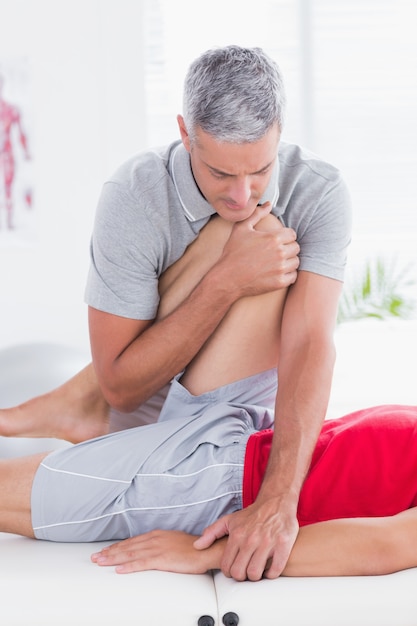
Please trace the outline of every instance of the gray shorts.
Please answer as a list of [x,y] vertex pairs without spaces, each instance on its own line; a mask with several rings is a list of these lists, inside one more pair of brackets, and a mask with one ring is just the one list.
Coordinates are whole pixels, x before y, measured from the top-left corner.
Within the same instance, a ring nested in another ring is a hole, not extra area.
[[32,524],[37,539],[66,542],[85,542],[123,539],[158,528],[182,530],[197,535],[208,525],[220,517],[242,508],[242,483],[244,459],[247,439],[254,431],[272,426],[273,413],[271,401],[275,396],[277,371],[271,370],[197,397],[188,393],[177,380],[173,382],[158,423],[126,430],[55,451],[44,459],[35,475],[32,491]]

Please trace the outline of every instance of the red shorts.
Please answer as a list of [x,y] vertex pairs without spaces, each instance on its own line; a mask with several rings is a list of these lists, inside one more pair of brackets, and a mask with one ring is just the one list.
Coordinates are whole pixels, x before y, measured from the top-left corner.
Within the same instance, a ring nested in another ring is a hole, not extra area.
[[417,505],[417,407],[392,405],[387,405],[362,410],[338,419],[325,421],[314,452],[310,468],[301,492],[298,511],[300,525],[336,518],[389,516]]

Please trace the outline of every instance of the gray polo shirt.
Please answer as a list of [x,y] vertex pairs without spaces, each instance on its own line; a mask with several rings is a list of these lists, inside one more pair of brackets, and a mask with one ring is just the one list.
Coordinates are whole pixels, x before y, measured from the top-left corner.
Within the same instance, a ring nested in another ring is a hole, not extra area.
[[[189,154],[178,140],[164,149],[141,153],[123,164],[104,185],[98,205],[91,243],[91,262],[85,294],[86,302],[92,307],[115,315],[138,320],[154,319],[159,302],[158,279],[162,272],[179,258],[215,212],[199,191],[191,170]],[[312,272],[338,280],[343,280],[348,245],[351,237],[351,211],[349,194],[338,170],[333,166],[295,145],[281,142],[276,166],[261,202],[271,201],[274,215],[280,216],[284,224],[295,229],[300,247],[300,269]]]

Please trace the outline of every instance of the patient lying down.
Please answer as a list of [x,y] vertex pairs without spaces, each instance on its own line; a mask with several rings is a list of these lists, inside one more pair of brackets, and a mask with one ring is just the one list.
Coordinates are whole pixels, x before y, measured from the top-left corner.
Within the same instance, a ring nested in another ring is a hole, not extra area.
[[[198,540],[207,526],[221,518],[225,536],[230,515],[241,509],[250,510],[258,494],[267,465],[274,427],[274,402],[277,378],[277,322],[282,314],[285,293],[275,292],[238,301],[195,360],[173,381],[158,423],[100,436],[48,454],[0,461],[0,530],[44,540],[70,542],[116,541],[93,555],[91,560],[99,566],[114,566],[119,574],[152,569],[197,574],[224,567],[223,556],[227,538],[211,537],[212,545],[204,548]],[[300,496],[297,515],[299,531],[282,576],[332,576],[385,574],[417,566],[417,406],[386,405],[364,409],[338,419],[324,422]],[[174,265],[161,280],[161,318],[174,308],[206,270],[184,254],[185,262]],[[239,331],[245,337],[236,370],[225,363],[225,345],[239,345]],[[251,340],[255,346],[262,344],[261,356],[252,359]],[[246,576],[252,580],[251,571],[258,571],[257,563],[249,563]],[[205,254],[204,264],[217,262]],[[246,545],[244,559],[252,546]]]
[[[129,433],[135,440],[130,447],[135,466],[125,456],[120,462],[118,433],[43,455],[0,461],[1,506],[0,530],[55,541],[115,541],[129,536],[130,528],[135,535],[103,549],[92,556],[93,562],[101,566],[115,566],[118,574],[152,569],[195,574],[220,567],[226,538],[222,538],[205,550],[195,549],[194,543],[202,528],[223,511],[232,511],[240,504],[250,506],[258,488],[270,443],[270,431],[254,431],[250,418],[243,413],[243,417],[227,417],[230,434],[221,447],[211,441],[214,432],[206,415],[188,419],[186,438],[195,441],[195,431],[200,428],[200,444],[186,457],[169,467],[174,455],[162,463],[158,448],[165,452],[168,432],[175,437],[175,429],[182,430],[179,418],[134,429]],[[300,530],[284,571],[283,576],[329,576],[385,574],[417,566],[417,407],[386,405],[362,410],[339,419],[325,421],[300,498],[299,513]],[[149,444],[154,452],[144,461],[137,458],[135,443],[142,439],[139,455]],[[99,469],[94,476],[85,466],[97,463]],[[203,477],[205,470],[210,472],[209,488]],[[216,476],[222,483],[218,495],[218,484],[210,480]],[[240,486],[235,480],[244,470]],[[210,470],[206,465],[208,457],[212,460]],[[204,442],[204,428],[210,434]],[[239,435],[244,444],[234,442]]]

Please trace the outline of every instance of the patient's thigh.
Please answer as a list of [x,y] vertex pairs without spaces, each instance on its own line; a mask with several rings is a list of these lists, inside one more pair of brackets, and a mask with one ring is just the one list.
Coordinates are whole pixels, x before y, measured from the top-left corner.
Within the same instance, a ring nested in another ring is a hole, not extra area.
[[[233,305],[216,330],[187,368],[181,382],[192,393],[196,395],[277,366],[279,350],[280,329],[283,307],[286,295],[286,289],[253,297],[242,298]],[[219,258],[233,226],[217,216],[209,222],[197,239],[187,250],[183,257],[166,272],[161,282],[161,299],[160,316],[164,316],[184,299]],[[264,230],[276,227],[277,219],[272,215],[261,221],[258,227]]]
[[272,368],[277,367],[279,355],[280,327],[284,299],[283,294],[271,293],[249,298],[241,299],[234,305],[213,334],[187,368],[180,382],[193,394],[197,395]]

